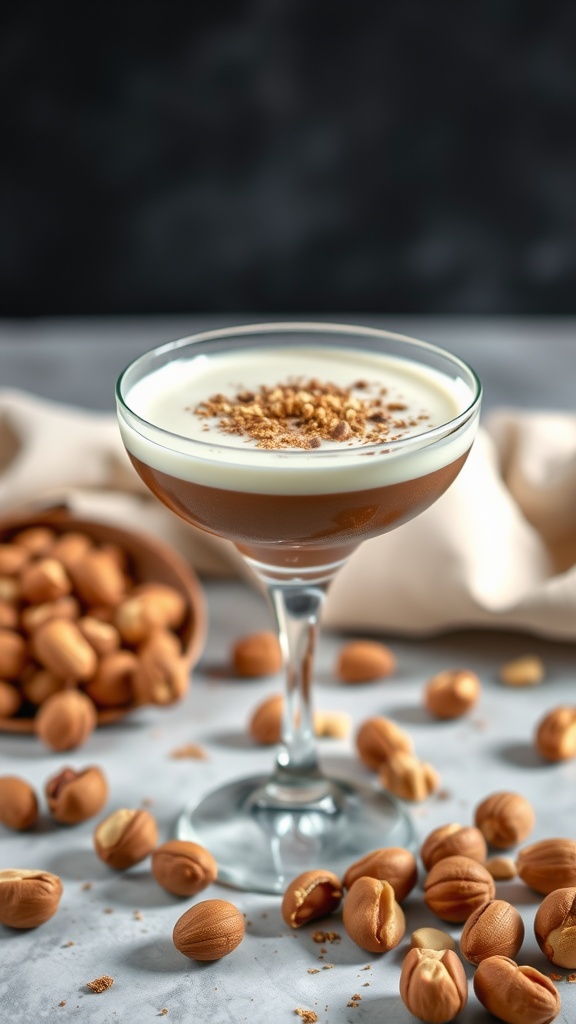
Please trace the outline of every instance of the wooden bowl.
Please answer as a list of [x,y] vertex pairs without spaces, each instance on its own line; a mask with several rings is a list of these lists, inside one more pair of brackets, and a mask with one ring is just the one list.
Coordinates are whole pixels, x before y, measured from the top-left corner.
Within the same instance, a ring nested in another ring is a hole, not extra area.
[[[48,526],[58,535],[73,530],[85,533],[98,544],[112,543],[120,546],[127,556],[130,571],[136,583],[157,582],[169,585],[179,591],[185,599],[187,606],[186,618],[178,632],[182,645],[183,655],[190,669],[197,663],[202,652],[206,636],[207,620],[205,601],[200,581],[189,565],[173,548],[150,535],[127,529],[111,524],[77,517],[63,506],[42,511],[19,510],[0,516],[0,543],[7,543],[19,530],[37,526]],[[0,732],[34,733],[34,716],[20,713],[12,718],[0,718]],[[118,720],[131,711],[130,707],[98,710],[98,724],[103,725]]]

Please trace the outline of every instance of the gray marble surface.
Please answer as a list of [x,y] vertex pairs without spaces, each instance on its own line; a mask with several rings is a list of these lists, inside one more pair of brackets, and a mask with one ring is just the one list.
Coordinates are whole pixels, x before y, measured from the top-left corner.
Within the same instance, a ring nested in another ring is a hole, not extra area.
[[[237,892],[215,884],[192,901],[179,900],[164,893],[152,879],[148,860],[124,874],[114,873],[95,857],[92,843],[93,821],[74,828],[54,827],[44,811],[33,833],[18,834],[0,826],[0,866],[45,868],[61,875],[65,890],[57,915],[39,929],[20,933],[0,927],[0,1019],[16,1024],[74,1019],[103,1024],[119,1021],[230,1022],[279,1022],[297,1020],[296,1008],[315,1010],[321,1024],[408,1023],[412,1019],[398,996],[399,969],[413,928],[439,922],[425,909],[420,886],[406,900],[407,936],[396,950],[382,957],[363,952],[347,937],[338,914],[325,924],[342,938],[322,948],[312,940],[312,926],[293,933],[281,920],[278,898]],[[453,821],[470,824],[477,804],[489,792],[505,789],[521,792],[533,801],[538,819],[530,840],[556,836],[575,837],[576,761],[547,766],[534,753],[533,735],[536,722],[550,707],[574,701],[575,648],[515,634],[468,633],[449,634],[425,642],[383,636],[397,655],[397,671],[387,681],[348,688],[334,681],[334,662],[344,637],[325,632],[318,647],[316,706],[348,711],[355,727],[370,714],[388,714],[412,735],[419,756],[435,765],[442,777],[441,793],[410,808],[420,841],[433,827]],[[238,636],[271,625],[269,611],[261,596],[242,583],[205,582],[210,625],[206,647],[185,702],[163,712],[147,709],[109,728],[97,730],[84,747],[65,756],[49,752],[32,738],[0,734],[0,774],[17,774],[29,780],[41,794],[45,781],[65,765],[101,764],[110,781],[109,809],[147,805],[156,817],[162,840],[170,837],[176,815],[190,795],[201,793],[230,778],[269,768],[272,751],[254,747],[245,734],[249,712],[260,700],[282,687],[280,678],[246,682],[234,680],[228,667],[230,646]],[[147,346],[194,329],[200,320],[5,324],[0,329],[1,383],[92,408],[110,408],[114,375],[131,356]],[[489,403],[573,409],[576,352],[575,323],[405,321],[403,327],[395,317],[393,326],[444,342],[472,360],[485,379]],[[230,956],[217,963],[201,966],[183,958],[170,941],[174,923],[190,903],[217,896],[232,900],[247,917],[246,938]],[[469,716],[454,722],[433,722],[422,708],[423,683],[440,669],[460,666],[478,671],[482,686],[482,700]],[[526,938],[518,959],[548,973],[554,969],[537,949],[532,922],[540,899],[519,880],[498,884],[497,895],[518,905],[526,922]],[[541,655],[546,667],[546,681],[530,689],[505,688],[498,680],[498,669],[504,660],[529,652]],[[322,761],[362,774],[350,740],[320,740]],[[576,1018],[576,987],[560,969],[561,1023],[572,1024]],[[488,1024],[490,1018],[472,995],[473,968],[467,967],[471,999],[459,1019],[464,1024]],[[186,743],[200,744],[207,755],[204,760],[174,759],[171,752]],[[91,994],[85,983],[105,973],[115,978],[113,987],[101,995]],[[456,938],[460,928],[446,925]]]

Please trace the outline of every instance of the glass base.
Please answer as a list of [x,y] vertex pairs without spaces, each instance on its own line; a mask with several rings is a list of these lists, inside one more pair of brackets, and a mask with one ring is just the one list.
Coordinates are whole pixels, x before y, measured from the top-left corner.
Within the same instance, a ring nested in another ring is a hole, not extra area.
[[233,781],[211,792],[199,802],[192,802],[184,810],[176,823],[176,838],[199,842],[212,853],[218,863],[218,881],[236,888],[263,893],[281,894],[292,879],[305,870],[316,868],[329,869],[341,878],[349,865],[370,851],[387,846],[398,846],[414,850],[416,843],[412,821],[402,806],[393,797],[374,786],[337,778],[330,778],[317,794],[294,809],[293,803],[283,806],[283,799],[273,799],[274,789],[269,775],[258,775]]

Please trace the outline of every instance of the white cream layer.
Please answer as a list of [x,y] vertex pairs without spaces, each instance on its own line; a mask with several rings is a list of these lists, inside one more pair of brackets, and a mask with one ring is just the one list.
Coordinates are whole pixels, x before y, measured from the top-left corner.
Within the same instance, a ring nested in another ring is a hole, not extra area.
[[[120,426],[125,446],[134,456],[155,469],[187,481],[230,490],[274,494],[306,494],[338,492],[371,488],[416,478],[448,465],[470,448],[476,428],[476,416],[462,429],[434,442],[426,433],[451,421],[470,406],[473,398],[469,385],[415,362],[361,350],[292,346],[288,348],[250,349],[240,352],[175,359],[136,383],[125,396],[126,405],[140,420],[120,408]],[[216,393],[233,396],[239,391],[285,383],[297,377],[314,378],[350,388],[359,379],[369,383],[372,394],[386,387],[386,401],[405,403],[409,408],[394,415],[408,420],[424,413],[429,417],[416,426],[394,431],[394,435],[413,439],[406,448],[394,443],[366,447],[355,441],[323,442],[318,449],[259,450],[252,440],[221,432],[214,423],[194,414],[195,407]]]

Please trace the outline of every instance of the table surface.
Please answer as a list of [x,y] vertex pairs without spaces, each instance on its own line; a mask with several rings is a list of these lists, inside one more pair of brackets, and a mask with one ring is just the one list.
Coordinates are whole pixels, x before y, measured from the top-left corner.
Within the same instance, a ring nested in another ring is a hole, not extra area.
[[[96,858],[92,844],[93,821],[70,829],[53,825],[44,811],[34,832],[20,835],[0,826],[0,866],[39,867],[60,874],[65,890],[57,915],[39,929],[22,933],[0,927],[0,1015],[14,1024],[73,1019],[98,1022],[133,1020],[246,1022],[297,1020],[295,1009],[313,1009],[323,1024],[413,1021],[397,994],[400,969],[412,930],[427,923],[445,928],[457,938],[461,928],[440,923],[424,906],[421,885],[404,901],[408,933],[398,948],[382,957],[361,951],[347,936],[339,916],[294,932],[282,922],[278,897],[238,892],[216,884],[188,902],[168,895],[151,879],[149,860],[123,874],[114,873]],[[529,841],[555,836],[575,837],[576,761],[544,765],[534,750],[535,723],[550,707],[573,702],[575,647],[509,633],[463,632],[420,641],[383,636],[397,657],[397,670],[389,679],[352,688],[336,682],[333,665],[346,636],[323,633],[318,648],[316,706],[349,712],[354,726],[375,713],[391,717],[412,735],[418,755],[436,766],[443,780],[440,793],[410,808],[419,841],[435,827],[453,821],[471,824],[477,804],[488,793],[505,789],[525,794],[536,808],[536,824]],[[210,624],[205,650],[184,703],[161,711],[146,709],[110,727],[99,729],[84,747],[65,756],[49,752],[29,736],[0,735],[0,773],[24,776],[42,793],[45,781],[64,766],[102,765],[110,781],[108,809],[147,806],[157,819],[161,840],[170,838],[177,812],[188,799],[234,777],[269,769],[272,750],[253,746],[245,728],[252,707],[281,688],[281,678],[235,681],[229,667],[231,645],[237,637],[272,625],[264,597],[241,582],[204,581]],[[133,320],[0,322],[0,383],[82,406],[111,410],[114,377],[132,356],[153,344],[218,322],[214,317]],[[484,380],[488,408],[502,405],[573,409],[576,362],[576,321],[477,320],[397,317],[362,319],[446,344],[472,362]],[[230,900],[247,916],[246,938],[226,959],[206,966],[189,961],[175,950],[170,937],[175,921],[191,903],[216,896]],[[432,721],[423,708],[423,684],[438,670],[461,666],[477,671],[483,688],[480,702],[468,716],[452,722]],[[533,935],[533,920],[540,898],[518,880],[497,884],[497,896],[517,905],[526,923],[526,939],[517,960],[557,974],[563,1006],[558,1021],[572,1024],[576,1017],[576,984],[571,984],[568,971],[554,968],[539,951]],[[528,690],[502,686],[497,672],[504,661],[529,652],[543,657],[546,681]],[[319,740],[322,761],[366,775],[355,757],[353,735],[348,740]],[[472,994],[473,967],[466,966],[471,999],[458,1020],[470,1024],[492,1020]],[[91,994],[85,983],[106,973],[114,978],[114,987],[99,995]],[[312,931],[323,926],[341,937],[323,948],[313,941]],[[175,758],[172,752],[187,744],[200,744],[204,759]]]

